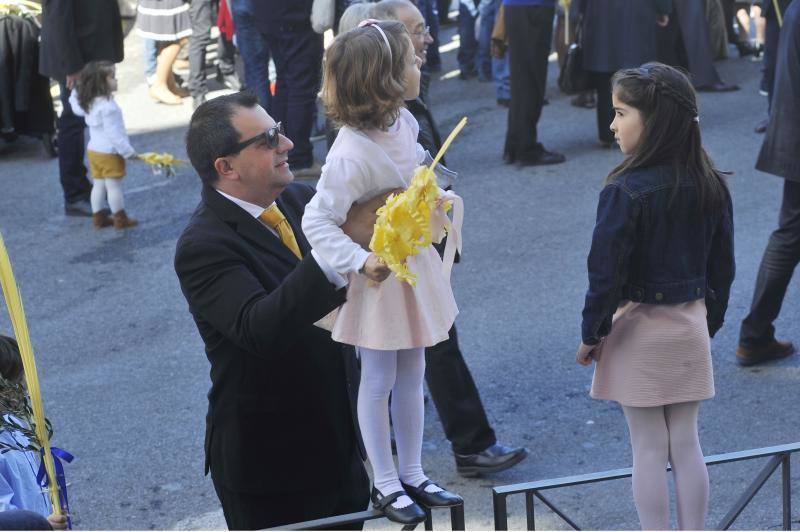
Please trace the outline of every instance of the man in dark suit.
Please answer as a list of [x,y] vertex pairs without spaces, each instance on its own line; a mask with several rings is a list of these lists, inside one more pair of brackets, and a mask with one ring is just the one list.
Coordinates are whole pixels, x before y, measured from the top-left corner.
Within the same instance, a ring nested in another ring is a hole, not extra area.
[[[369,500],[369,485],[359,450],[345,372],[352,355],[330,339],[330,333],[312,325],[345,301],[345,280],[312,252],[300,228],[303,209],[314,193],[312,187],[295,183],[287,162],[292,143],[250,93],[234,93],[205,102],[193,113],[186,139],[188,156],[203,182],[202,200],[176,245],[175,269],[211,362],[211,385],[205,440],[206,462],[230,529],[258,529],[364,510]],[[381,198],[352,213],[342,229],[357,242],[368,241]]]
[[91,61],[104,60],[116,63],[123,61],[123,35],[119,8],[116,0],[42,0],[43,7],[39,67],[40,73],[59,82],[63,110],[58,121],[58,152],[60,179],[64,195],[66,214],[76,216],[92,216],[89,200],[91,185],[86,176],[87,170],[83,163],[85,119],[74,114],[69,103],[69,91],[77,80],[78,74],[85,64]]

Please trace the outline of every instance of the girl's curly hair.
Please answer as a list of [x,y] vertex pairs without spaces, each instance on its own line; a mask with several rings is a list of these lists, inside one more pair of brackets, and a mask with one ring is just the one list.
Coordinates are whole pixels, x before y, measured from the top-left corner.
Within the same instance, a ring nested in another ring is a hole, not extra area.
[[395,21],[382,21],[377,24],[384,32],[389,42],[391,54],[378,28],[368,25],[340,34],[326,52],[323,68],[322,99],[328,115],[333,121],[358,129],[385,129],[396,119],[403,104],[406,86],[404,76],[408,56],[413,47],[408,32],[402,23]]
[[108,80],[108,76],[114,73],[115,69],[114,63],[107,61],[95,61],[87,63],[80,73],[77,86],[78,102],[85,112],[89,112],[93,99],[99,96],[111,96],[111,90]]

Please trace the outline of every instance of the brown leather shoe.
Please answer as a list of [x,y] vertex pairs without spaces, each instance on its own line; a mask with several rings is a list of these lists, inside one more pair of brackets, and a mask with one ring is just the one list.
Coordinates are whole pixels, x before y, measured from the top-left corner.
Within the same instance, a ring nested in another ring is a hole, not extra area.
[[754,347],[747,347],[740,345],[737,347],[736,356],[738,364],[742,366],[750,366],[768,361],[781,359],[789,356],[795,352],[795,348],[791,342],[783,342],[776,340],[772,340],[771,342],[762,346]]
[[122,209],[113,214],[113,221],[115,229],[123,229],[133,227],[138,225],[138,220],[128,217],[124,209]]
[[103,209],[99,211],[92,214],[92,218],[94,229],[99,229],[112,226],[114,222],[110,216],[110,209]]

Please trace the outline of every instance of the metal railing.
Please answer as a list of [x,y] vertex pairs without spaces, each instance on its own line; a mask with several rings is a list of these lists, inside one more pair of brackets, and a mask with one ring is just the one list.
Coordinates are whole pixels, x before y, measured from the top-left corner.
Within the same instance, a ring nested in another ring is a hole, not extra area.
[[[800,442],[790,444],[709,456],[704,459],[708,466],[764,458],[769,458],[767,463],[715,529],[720,530],[727,530],[779,466],[781,465],[783,518],[782,522],[783,530],[791,530],[791,492],[790,459],[792,454],[800,451]],[[527,530],[535,530],[534,500],[538,499],[563,520],[574,530],[580,530],[576,523],[540,492],[547,490],[594,483],[631,477],[632,469],[627,468],[588,474],[496,487],[492,488],[495,530],[508,530],[507,498],[511,495],[525,493],[526,503]]]
[[[385,516],[380,510],[369,510],[358,512],[309,521],[285,525],[267,529],[265,530],[328,530],[334,527],[358,523],[362,523],[367,521],[385,518]],[[465,527],[464,506],[461,504],[450,508],[451,530],[456,531],[464,531]],[[426,518],[424,522],[424,530],[429,531],[433,531],[433,520],[431,508],[423,507],[426,513]],[[417,525],[407,525],[402,527],[402,530],[415,530]]]

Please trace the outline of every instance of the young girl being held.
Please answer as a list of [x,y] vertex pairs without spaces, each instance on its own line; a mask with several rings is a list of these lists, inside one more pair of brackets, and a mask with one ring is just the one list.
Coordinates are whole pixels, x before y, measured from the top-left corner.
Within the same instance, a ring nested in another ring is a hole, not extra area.
[[[90,198],[93,214],[93,224],[96,229],[113,225],[117,229],[132,227],[138,224],[137,220],[128,217],[124,208],[122,181],[126,168],[125,159],[136,158],[136,153],[130,143],[125,127],[122,112],[112,95],[117,89],[114,64],[106,61],[89,62],[80,73],[77,88],[70,94],[70,103],[74,113],[79,116],[84,116],[89,129],[90,140],[87,148],[90,172],[94,182]],[[105,208],[106,199],[111,210]]]
[[665,467],[669,461],[674,473],[678,528],[693,530],[704,528],[709,490],[708,475],[699,442],[697,423],[700,401],[715,396],[709,340],[722,325],[734,273],[732,201],[725,181],[702,148],[695,92],[686,76],[677,70],[655,62],[638,68],[618,71],[612,79],[614,118],[611,127],[626,159],[610,173],[600,196],[588,266],[589,286],[583,312],[582,341],[575,357],[582,366],[596,360],[591,397],[620,402],[629,428],[633,457],[633,496],[643,530],[660,530],[669,528],[669,494]]
[[[408,524],[421,522],[425,515],[417,503],[430,507],[460,505],[462,498],[441,488],[425,475],[420,461],[424,423],[423,382],[425,367],[424,349],[445,340],[458,312],[448,279],[437,251],[431,245],[408,259],[409,269],[418,276],[415,288],[397,279],[377,257],[348,238],[340,228],[352,203],[361,203],[393,189],[406,188],[425,154],[416,141],[419,125],[404,107],[404,100],[415,98],[419,93],[420,64],[407,31],[402,23],[367,21],[358,28],[339,35],[327,51],[324,64],[323,99],[331,118],[343,126],[328,154],[314,198],[307,204],[302,225],[304,233],[314,249],[334,270],[347,275],[349,281],[347,302],[338,309],[332,329],[333,340],[359,347],[362,369],[358,401],[358,417],[363,439],[374,474],[373,504],[396,522]],[[395,468],[391,450],[388,397],[390,393],[399,469]]]

